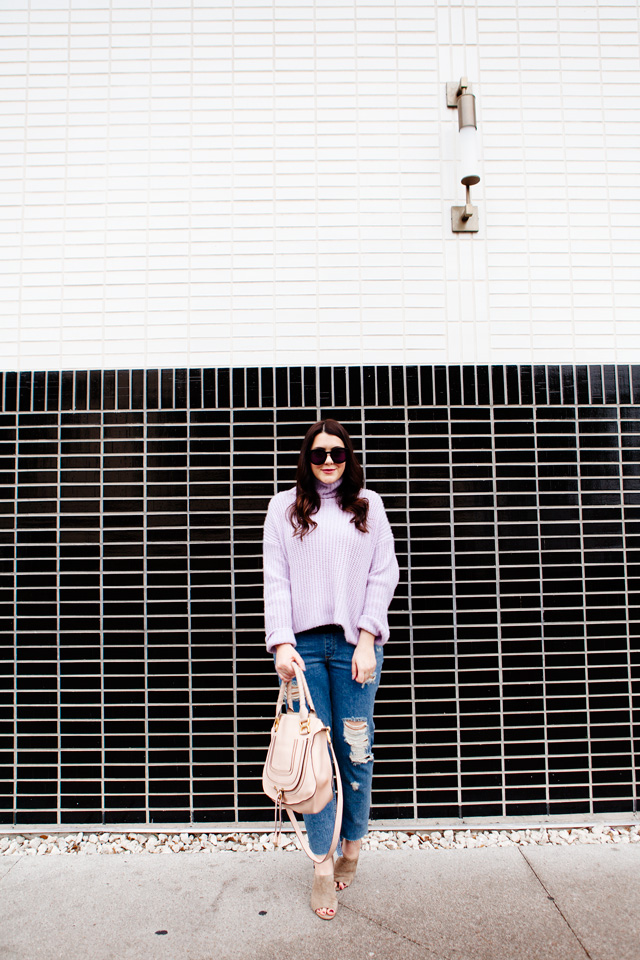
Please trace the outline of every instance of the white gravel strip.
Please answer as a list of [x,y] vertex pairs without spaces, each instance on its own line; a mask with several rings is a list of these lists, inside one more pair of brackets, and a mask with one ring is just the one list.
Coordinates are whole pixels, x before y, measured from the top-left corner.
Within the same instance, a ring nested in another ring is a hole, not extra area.
[[[272,833],[160,833],[154,834],[101,832],[95,833],[77,832],[65,836],[57,834],[0,835],[0,855],[103,855],[147,853],[151,854],[261,852],[276,849]],[[586,827],[557,829],[546,827],[518,830],[505,829],[495,830],[460,829],[400,831],[372,831],[363,840],[363,850],[388,849],[415,849],[431,851],[502,846],[640,843],[640,824],[630,826],[598,824]],[[280,849],[286,851],[301,850],[300,844],[293,833],[281,835]]]

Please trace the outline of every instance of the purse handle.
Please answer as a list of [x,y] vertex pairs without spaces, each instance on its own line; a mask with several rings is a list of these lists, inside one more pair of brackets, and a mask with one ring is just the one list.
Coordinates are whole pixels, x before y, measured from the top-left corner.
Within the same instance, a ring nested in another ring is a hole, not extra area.
[[[333,834],[329,850],[324,856],[316,855],[312,852],[300,829],[294,812],[285,806],[286,811],[304,851],[313,862],[320,864],[331,858],[337,846],[342,822],[343,802],[343,792],[341,778],[336,756],[329,732],[327,728],[329,746],[333,761],[336,785],[336,814]],[[306,679],[296,662],[292,662],[299,693],[300,715],[302,720],[307,719],[308,715],[307,700],[312,713],[316,713]],[[280,714],[284,701],[286,686],[286,692],[288,707],[293,710],[293,700],[290,686],[293,681],[293,679],[281,684],[276,710],[276,718]],[[276,800],[276,821],[278,817],[278,804]]]
[[280,714],[286,697],[288,708],[293,712],[293,692],[292,690],[294,679],[297,685],[299,700],[299,710],[301,720],[305,721],[308,717],[309,710],[317,715],[308,685],[304,674],[296,662],[292,660],[292,666],[294,670],[294,678],[281,684],[278,699],[276,706],[276,717]]

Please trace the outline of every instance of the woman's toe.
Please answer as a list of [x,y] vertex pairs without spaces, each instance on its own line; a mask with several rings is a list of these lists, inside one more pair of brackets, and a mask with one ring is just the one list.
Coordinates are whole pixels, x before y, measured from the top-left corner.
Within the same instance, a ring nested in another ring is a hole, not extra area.
[[336,896],[334,880],[332,875],[320,875],[315,871],[311,897],[311,907],[319,918],[327,920],[333,919],[337,911],[338,901]]

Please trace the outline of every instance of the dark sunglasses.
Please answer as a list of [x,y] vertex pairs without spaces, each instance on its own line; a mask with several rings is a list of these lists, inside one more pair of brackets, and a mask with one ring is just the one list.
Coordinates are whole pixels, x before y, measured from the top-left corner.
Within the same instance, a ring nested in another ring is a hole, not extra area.
[[312,464],[317,465],[323,465],[328,457],[329,453],[334,464],[340,464],[345,463],[347,458],[347,450],[343,447],[335,447],[330,450],[325,450],[321,448],[312,449],[309,454],[309,458]]

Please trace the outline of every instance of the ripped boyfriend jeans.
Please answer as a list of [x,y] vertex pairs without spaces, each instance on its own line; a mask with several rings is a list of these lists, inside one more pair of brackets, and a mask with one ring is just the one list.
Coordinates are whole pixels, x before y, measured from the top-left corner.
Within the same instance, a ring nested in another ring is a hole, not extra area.
[[[373,709],[383,661],[382,645],[374,645],[377,664],[374,680],[363,684],[355,682],[351,677],[352,661],[355,647],[346,641],[342,627],[331,625],[296,634],[297,649],[305,663],[305,675],[318,716],[329,727],[342,779],[344,802],[340,839],[355,841],[365,836],[368,831],[373,765],[372,751],[374,735]],[[321,856],[329,849],[335,822],[335,797],[320,813],[303,815],[311,850]]]

